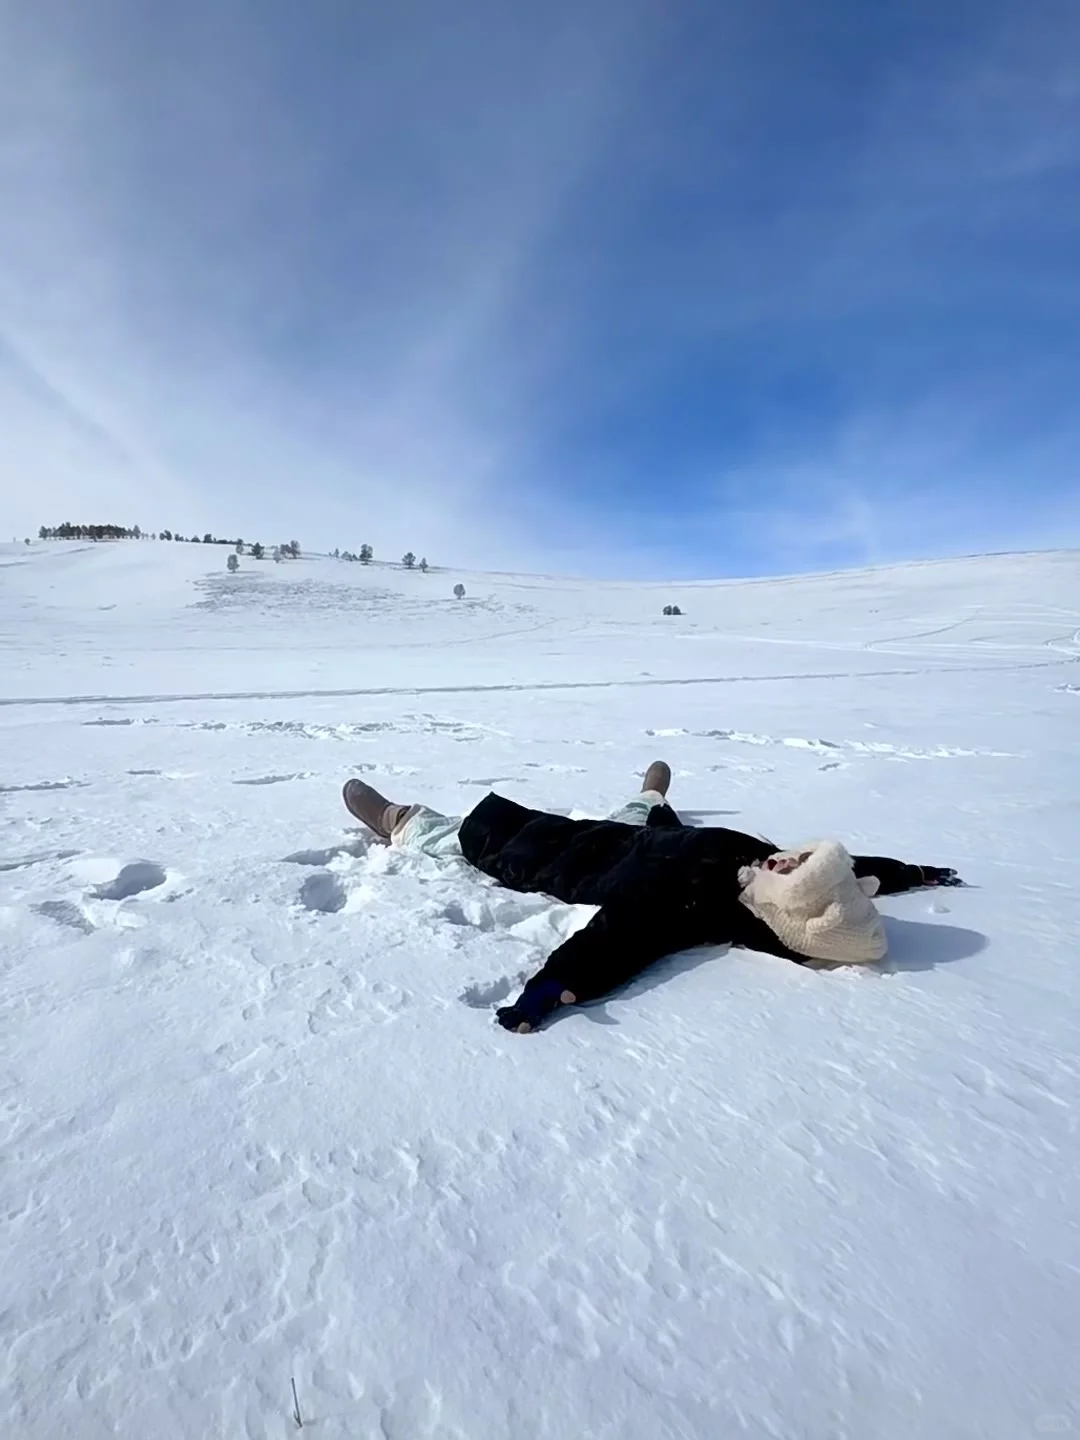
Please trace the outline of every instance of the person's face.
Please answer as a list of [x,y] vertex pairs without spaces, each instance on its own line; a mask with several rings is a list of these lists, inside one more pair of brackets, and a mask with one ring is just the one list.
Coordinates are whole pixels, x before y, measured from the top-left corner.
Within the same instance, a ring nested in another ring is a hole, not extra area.
[[763,863],[763,868],[783,874],[789,873],[810,858],[812,852],[807,850],[794,854],[786,854],[770,856]]

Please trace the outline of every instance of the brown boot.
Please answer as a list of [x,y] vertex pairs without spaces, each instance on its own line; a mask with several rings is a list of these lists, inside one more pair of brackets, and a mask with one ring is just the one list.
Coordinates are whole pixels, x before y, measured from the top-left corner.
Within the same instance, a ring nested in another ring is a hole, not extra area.
[[393,833],[414,807],[407,804],[390,802],[372,787],[359,779],[349,779],[343,789],[343,800],[349,812],[385,841],[390,839]]
[[669,765],[663,761],[656,761],[651,763],[644,775],[642,786],[642,792],[650,791],[658,793],[666,798],[671,782],[671,771]]

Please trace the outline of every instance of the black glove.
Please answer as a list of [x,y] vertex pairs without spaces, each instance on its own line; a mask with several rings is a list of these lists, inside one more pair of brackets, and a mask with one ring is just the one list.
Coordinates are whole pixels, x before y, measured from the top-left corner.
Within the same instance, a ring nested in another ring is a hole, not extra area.
[[919,866],[925,885],[929,887],[956,887],[963,886],[965,882],[960,877],[955,869],[929,866]]
[[496,1012],[497,1022],[507,1030],[516,1031],[521,1024],[526,1024],[533,1030],[538,1028],[545,1017],[558,1007],[563,987],[561,980],[534,978],[526,986],[514,1005],[500,1008]]
[[522,1012],[516,1004],[497,1009],[495,1013],[498,1024],[509,1031],[516,1032],[521,1024],[527,1024],[534,1029],[533,1021]]

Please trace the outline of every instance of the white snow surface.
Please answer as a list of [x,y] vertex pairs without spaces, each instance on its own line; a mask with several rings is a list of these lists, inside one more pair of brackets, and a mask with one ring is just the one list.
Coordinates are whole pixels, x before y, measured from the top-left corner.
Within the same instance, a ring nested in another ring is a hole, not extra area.
[[[222,548],[143,541],[93,546],[56,542],[0,551],[0,1434],[26,1440],[294,1435],[291,1377],[312,1435],[389,1440],[659,1440],[664,1437],[1000,1438],[1080,1430],[1080,954],[1080,555],[1011,555],[779,581],[658,586],[368,568],[320,558],[226,570]],[[464,813],[490,789],[564,814],[601,815],[624,800],[655,756],[674,766],[673,802],[691,824],[730,824],[788,843],[835,835],[854,849],[958,867],[971,887],[884,899],[892,955],[879,968],[814,973],[749,951],[701,950],[669,959],[602,1004],[571,1010],[528,1038],[499,1030],[491,1012],[588,913],[504,891],[465,866],[406,856],[369,839],[340,806],[341,783],[359,773],[396,798]]]

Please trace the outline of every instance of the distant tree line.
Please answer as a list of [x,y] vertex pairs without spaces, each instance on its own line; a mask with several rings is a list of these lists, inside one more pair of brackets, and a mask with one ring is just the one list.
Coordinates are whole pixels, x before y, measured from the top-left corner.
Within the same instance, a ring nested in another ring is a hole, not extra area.
[[[150,539],[186,543],[225,545],[232,547],[236,555],[250,554],[254,559],[264,559],[267,548],[261,543],[215,536],[211,532],[186,534],[168,528],[149,534],[136,525],[130,528],[114,525],[90,525],[65,523],[55,527],[41,526],[38,533],[41,540],[61,539],[80,540]],[[374,557],[373,546],[365,543],[355,552],[336,548],[332,553],[333,558],[370,565]],[[301,553],[299,542],[294,539],[270,547],[273,560],[298,559]],[[429,570],[427,558],[418,559],[410,550],[402,558],[400,564],[407,570],[417,569],[424,573]]]
[[141,539],[144,533],[139,526],[129,528],[112,524],[75,524],[66,522],[56,527],[41,526],[38,533],[41,540],[54,539],[92,540]]
[[[209,532],[186,535],[168,528],[152,533],[143,531],[139,526],[129,527],[107,524],[91,525],[66,522],[56,527],[41,526],[38,533],[40,540],[85,540],[148,539],[188,543],[197,543],[230,546],[240,556],[248,550],[255,559],[262,559],[266,548],[258,541],[246,547],[244,540],[216,536]],[[299,542],[294,539],[272,547],[273,559],[299,559],[301,552]],[[371,548],[365,545],[360,558],[371,559]]]
[[216,537],[211,532],[207,532],[200,536],[196,533],[186,536],[179,532],[175,532],[167,528],[160,531],[160,540],[186,543],[197,543],[214,544],[235,546],[241,542],[225,537]]

